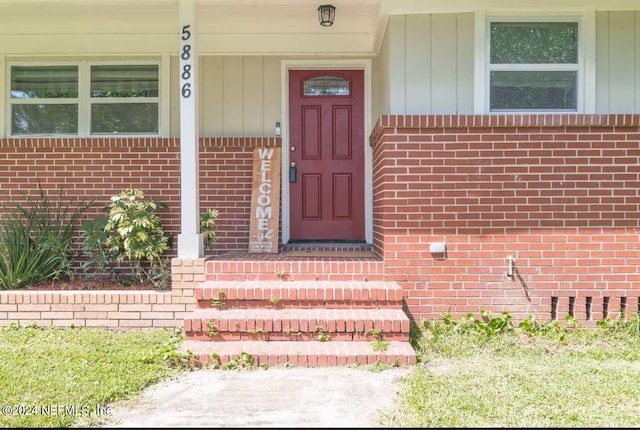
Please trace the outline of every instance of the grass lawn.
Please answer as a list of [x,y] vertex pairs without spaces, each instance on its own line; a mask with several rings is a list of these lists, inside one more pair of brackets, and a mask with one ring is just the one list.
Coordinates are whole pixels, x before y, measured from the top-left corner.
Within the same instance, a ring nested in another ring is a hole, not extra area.
[[[530,319],[514,327],[507,313],[499,316],[483,313],[479,316],[455,320],[446,315],[441,321],[424,321],[412,330],[412,341],[418,352],[419,363],[403,381],[394,406],[380,412],[380,425],[396,427],[637,427],[640,420],[640,322],[636,314],[625,320],[602,322],[597,328],[581,329],[576,321],[539,323]],[[130,398],[150,385],[183,371],[186,358],[176,352],[183,336],[178,330],[158,330],[122,332],[80,328],[66,329],[10,326],[0,330],[0,427],[56,427],[89,426],[107,422],[110,403]]]
[[626,321],[606,321],[597,328],[580,329],[575,322],[538,324],[530,320],[519,327],[511,326],[508,317],[470,318],[455,321],[450,318],[435,322],[424,322],[414,338],[418,344],[420,361],[415,370],[403,382],[404,388],[393,409],[382,412],[382,424],[397,427],[636,427],[640,421],[640,323],[636,316]]
[[170,365],[178,356],[175,352],[183,337],[176,330],[158,330],[122,332],[80,328],[66,329],[10,326],[0,329],[0,427],[63,427],[96,425],[111,412],[107,403],[127,398],[178,371],[179,367]]

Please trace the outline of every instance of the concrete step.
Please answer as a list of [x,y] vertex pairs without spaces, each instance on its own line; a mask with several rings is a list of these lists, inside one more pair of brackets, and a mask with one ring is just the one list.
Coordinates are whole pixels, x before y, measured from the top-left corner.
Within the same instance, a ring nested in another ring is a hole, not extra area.
[[298,307],[347,308],[351,307],[366,308],[402,308],[404,293],[401,287],[396,282],[368,281],[298,281],[293,282],[279,281],[208,281],[197,287],[195,292],[199,307],[204,308],[213,307],[221,309],[240,308],[285,308]]
[[409,341],[410,321],[402,309],[352,309],[297,308],[275,309],[260,308],[244,309],[240,308],[228,309],[195,309],[184,321],[185,338],[192,340],[211,341],[245,340],[268,340],[291,341],[324,339],[357,341],[362,340],[380,340]]
[[183,352],[193,354],[191,359],[204,365],[215,365],[224,366],[234,362],[247,361],[247,355],[256,367],[286,367],[290,366],[311,367],[322,367],[356,365],[370,365],[382,363],[392,366],[414,365],[417,361],[415,351],[408,342],[389,341],[384,350],[380,350],[379,345],[368,341],[328,341],[324,342],[316,341],[293,342],[287,341],[244,341],[204,342],[193,340],[185,340],[179,349]]

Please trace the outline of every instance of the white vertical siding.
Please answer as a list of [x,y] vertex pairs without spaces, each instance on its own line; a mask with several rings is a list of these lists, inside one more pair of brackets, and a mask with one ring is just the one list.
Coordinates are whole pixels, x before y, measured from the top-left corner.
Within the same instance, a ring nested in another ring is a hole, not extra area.
[[[444,14],[442,15],[433,15],[432,20],[432,29],[431,33],[432,41],[432,79],[435,85],[432,85],[433,90],[432,95],[432,112],[452,114],[457,112],[456,105],[458,88],[457,87],[457,57],[456,48],[457,44],[456,25],[456,16],[451,14]],[[413,63],[416,60],[410,58],[407,60]],[[409,37],[416,37],[414,34]]]
[[390,62],[389,39],[389,31],[386,31],[381,45],[379,55],[373,62],[373,71],[372,69],[373,79],[372,93],[373,101],[373,120],[376,121],[381,115],[390,113],[390,80],[389,76],[390,72],[389,67]]
[[200,72],[202,79],[202,87],[200,90],[201,121],[200,119],[201,136],[206,137],[219,136],[223,136],[225,114],[223,104],[224,91],[223,72],[223,57],[218,57],[206,56],[201,58],[200,62],[202,66]]
[[263,114],[264,110],[263,95],[263,57],[259,56],[253,57],[245,57],[243,64],[243,78],[242,99],[243,109],[242,136],[249,137],[263,136]]
[[8,105],[5,101],[5,59],[4,55],[0,55],[0,117],[0,138],[5,137],[5,119],[6,117],[4,108]]
[[281,65],[280,67],[281,59],[278,57],[272,57],[263,57],[263,64],[262,87],[263,95],[262,99],[263,103],[263,121],[261,133],[262,136],[271,136],[275,135],[275,122],[282,122],[281,115]]
[[640,111],[640,12],[598,12],[596,19],[596,45],[597,55],[596,100],[598,113],[636,113]]
[[378,63],[381,85],[388,85],[388,92],[382,92],[382,97],[379,101],[381,107],[389,107],[380,113],[397,114],[472,113],[474,80],[473,72],[474,26],[473,14],[433,14],[394,16],[390,18]]
[[632,13],[618,12],[609,12],[609,19],[610,23],[609,30],[609,59],[610,93],[611,107],[620,112],[633,112],[635,101],[635,57],[634,37],[630,37],[634,32],[634,17]]
[[389,104],[390,113],[397,114],[406,113],[406,58],[405,49],[406,41],[405,26],[406,19],[405,15],[398,17],[391,17],[387,30],[389,35],[388,42],[389,62],[386,66],[389,68]]
[[456,28],[457,34],[456,38],[457,42],[456,50],[457,54],[457,88],[456,113],[461,114],[472,114],[474,110],[474,39],[475,35],[474,30],[474,14],[459,14],[457,18]]
[[223,68],[222,72],[223,88],[223,100],[224,118],[222,136],[242,136],[244,128],[243,105],[243,94],[244,58],[240,56],[229,56],[223,58]]
[[431,43],[431,31],[432,27],[431,22],[431,15],[408,15],[406,18],[406,34],[412,35],[412,37],[407,38],[405,47],[406,59],[411,59],[412,67],[406,67],[406,114],[423,114],[425,109],[431,111],[431,54],[432,50]]
[[635,112],[640,112],[640,12],[635,12],[635,72],[635,93],[636,97]]
[[608,13],[597,13],[596,16],[596,102],[596,113],[606,113],[610,111],[609,84],[609,59],[608,40],[609,26]]
[[280,67],[281,57],[265,56],[203,56],[200,61],[202,81],[200,91],[201,119],[200,123],[201,137],[244,137],[275,136],[275,122],[280,121],[281,104],[280,95]]

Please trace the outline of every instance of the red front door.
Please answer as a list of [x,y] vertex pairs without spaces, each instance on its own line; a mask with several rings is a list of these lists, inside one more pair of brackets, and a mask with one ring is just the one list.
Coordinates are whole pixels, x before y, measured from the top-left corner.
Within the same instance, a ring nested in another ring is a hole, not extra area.
[[295,163],[295,178],[290,176],[290,240],[348,240],[361,241],[365,239],[364,218],[364,82],[362,70],[320,71],[296,70],[289,72],[289,95],[290,121],[289,158],[291,163]]

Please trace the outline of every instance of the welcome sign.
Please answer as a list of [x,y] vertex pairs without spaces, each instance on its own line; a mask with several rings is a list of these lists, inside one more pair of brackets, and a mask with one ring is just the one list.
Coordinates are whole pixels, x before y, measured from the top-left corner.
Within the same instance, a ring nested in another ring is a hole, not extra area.
[[249,249],[249,253],[278,253],[280,193],[281,161],[279,147],[256,147],[253,153],[253,169]]

